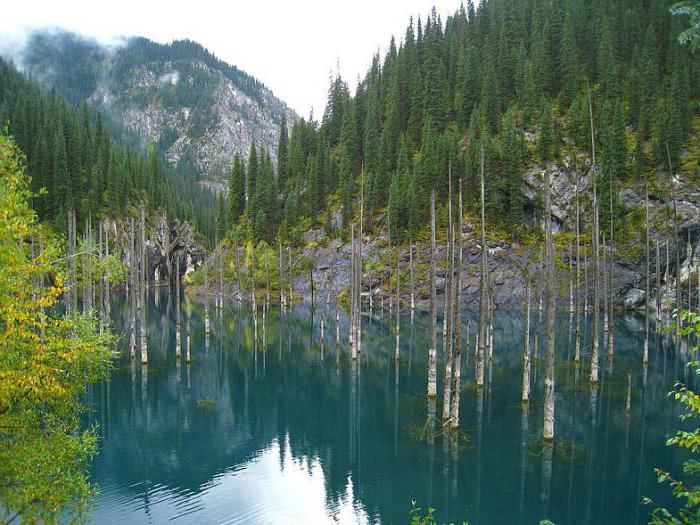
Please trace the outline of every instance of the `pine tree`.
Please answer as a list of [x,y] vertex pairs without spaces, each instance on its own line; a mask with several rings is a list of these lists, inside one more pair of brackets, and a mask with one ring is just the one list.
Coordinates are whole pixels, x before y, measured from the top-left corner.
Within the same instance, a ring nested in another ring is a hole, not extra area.
[[236,224],[245,210],[246,199],[245,190],[245,166],[238,153],[236,153],[233,163],[229,179],[228,198],[228,223],[230,227]]
[[280,131],[277,152],[277,170],[278,184],[281,189],[285,188],[290,175],[289,170],[289,140],[287,126],[287,121],[285,113],[283,112],[280,119]]
[[258,174],[259,167],[257,150],[255,144],[256,143],[251,143],[247,163],[246,191],[246,195],[249,202],[252,198],[256,187],[256,181]]

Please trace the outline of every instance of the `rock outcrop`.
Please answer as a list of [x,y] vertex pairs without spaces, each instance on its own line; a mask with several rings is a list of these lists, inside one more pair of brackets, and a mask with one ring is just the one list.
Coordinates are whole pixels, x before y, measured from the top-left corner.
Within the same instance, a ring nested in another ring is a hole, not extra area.
[[[189,223],[177,221],[170,222],[163,212],[158,212],[148,219],[146,229],[146,262],[149,283],[157,285],[166,285],[172,282],[177,266],[176,259],[180,260],[179,270],[181,278],[196,270],[203,263],[205,256],[205,250],[197,240],[193,230]],[[107,228],[118,249],[123,261],[129,263],[131,246],[130,237],[130,225],[128,219],[107,220]]]

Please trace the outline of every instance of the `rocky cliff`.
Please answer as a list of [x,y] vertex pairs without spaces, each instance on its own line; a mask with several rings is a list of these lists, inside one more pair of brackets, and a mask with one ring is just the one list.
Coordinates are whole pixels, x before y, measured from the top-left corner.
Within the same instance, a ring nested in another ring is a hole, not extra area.
[[[677,275],[676,250],[680,267],[680,292],[683,303],[687,302],[689,281],[694,305],[698,299],[698,266],[700,262],[700,192],[691,176],[670,178],[660,169],[649,188],[664,188],[666,192],[650,191],[649,200],[651,252],[650,259],[651,307],[655,308],[657,295],[662,305],[671,305],[675,300]],[[575,257],[570,261],[570,242],[574,244],[576,191],[578,185],[582,232],[582,250],[580,262],[581,294],[592,293],[592,278],[590,274],[590,199],[593,172],[589,161],[577,163],[567,158],[562,163],[549,165],[553,207],[551,219],[557,242],[555,260],[557,274],[558,308],[567,312],[569,307],[570,278],[575,278]],[[324,304],[329,297],[331,302],[348,287],[350,275],[350,243],[338,237],[329,238],[323,228],[306,232],[302,246],[294,251],[293,260],[293,292],[308,301],[311,295],[311,273],[308,267],[312,267],[316,301]],[[523,306],[528,275],[533,285],[533,303],[542,292],[544,271],[541,262],[541,244],[518,242],[502,232],[489,229],[487,243],[488,259],[495,303],[498,308],[518,308]],[[646,256],[644,248],[644,187],[629,185],[620,189],[620,201],[639,221],[625,221],[616,235],[615,258],[612,268],[613,296],[616,307],[631,309],[643,308],[646,294]],[[367,303],[371,292],[374,305],[387,304],[394,293],[393,267],[398,255],[401,271],[401,294],[405,302],[409,296],[409,247],[391,248],[382,225],[386,217],[374,217],[374,233],[363,238],[363,257],[366,269],[363,278],[363,295]],[[477,308],[479,299],[480,251],[479,224],[467,216],[462,232],[464,263],[462,280],[464,305]],[[413,250],[415,277],[416,306],[418,310],[428,310],[427,274],[429,246],[425,238],[414,242]],[[534,166],[524,174],[525,219],[541,225],[543,218],[536,212],[543,189],[543,166]],[[445,277],[445,247],[438,242],[437,290],[439,302],[444,297]],[[231,273],[224,294],[234,300],[240,292]],[[234,262],[233,248],[224,248],[227,264]],[[213,266],[221,255],[221,248],[206,263]],[[672,220],[673,199],[674,195],[677,221]],[[584,266],[584,254],[588,248],[588,272]],[[658,246],[659,271],[657,287],[657,240]],[[240,294],[247,298],[248,284]],[[193,287],[200,294],[205,292],[200,288]],[[674,233],[677,227],[679,243]],[[584,278],[588,275],[587,289]]]
[[[162,212],[157,212],[147,220],[146,229],[146,261],[148,280],[151,284],[160,285],[166,285],[170,283],[178,267],[175,261],[180,260],[179,267],[180,277],[183,278],[193,272],[200,267],[205,258],[205,250],[197,239],[191,225],[184,221],[169,221],[166,215]],[[108,234],[111,239],[110,244],[117,247],[117,250],[125,264],[130,260],[131,242],[131,227],[129,219],[107,220]],[[138,229],[138,220],[134,229]]]

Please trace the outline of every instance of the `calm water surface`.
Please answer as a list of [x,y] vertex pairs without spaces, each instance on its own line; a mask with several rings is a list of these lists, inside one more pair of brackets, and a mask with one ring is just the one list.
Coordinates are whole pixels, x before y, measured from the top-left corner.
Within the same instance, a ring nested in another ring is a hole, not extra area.
[[[123,354],[109,383],[95,386],[87,394],[92,410],[85,423],[98,423],[102,440],[91,476],[101,489],[92,512],[93,523],[305,523],[409,523],[411,500],[437,508],[439,521],[478,524],[533,524],[546,517],[558,524],[646,524],[649,510],[638,503],[644,495],[670,505],[667,488],[657,485],[652,469],[660,465],[679,472],[683,454],[663,444],[678,425],[679,408],[666,396],[676,380],[688,380],[683,351],[665,336],[655,336],[646,373],[641,366],[642,316],[627,315],[615,317],[616,341],[614,360],[607,361],[607,346],[601,345],[602,384],[593,391],[588,382],[590,337],[586,337],[581,369],[573,365],[573,339],[568,317],[558,318],[556,384],[556,440],[550,470],[541,443],[544,359],[533,362],[533,400],[528,411],[519,404],[525,319],[518,313],[498,312],[495,317],[494,359],[487,371],[488,385],[480,392],[474,386],[473,337],[462,359],[461,432],[456,439],[426,431],[427,318],[402,319],[400,363],[394,361],[393,321],[379,312],[365,322],[362,357],[356,365],[349,359],[346,320],[341,318],[341,344],[335,342],[335,313],[326,317],[323,345],[320,328],[321,312],[298,306],[285,314],[272,307],[264,324],[258,314],[257,339],[250,309],[233,305],[218,311],[210,306],[210,336],[204,336],[204,306],[183,300],[183,346],[186,311],[191,312],[192,364],[175,360],[174,297],[158,289],[148,299],[149,366],[143,367]],[[126,334],[127,307],[118,297],[111,308],[116,332]],[[625,404],[628,373],[632,379],[632,414],[626,417]],[[537,318],[540,357],[544,352],[543,321]],[[461,331],[465,337],[467,314]]]

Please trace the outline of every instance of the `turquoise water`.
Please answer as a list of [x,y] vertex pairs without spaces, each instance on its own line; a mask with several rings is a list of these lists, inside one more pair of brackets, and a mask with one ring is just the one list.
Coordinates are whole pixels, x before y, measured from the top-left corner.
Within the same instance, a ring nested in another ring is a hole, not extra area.
[[[92,464],[92,478],[101,488],[92,510],[93,523],[326,523],[409,523],[411,504],[436,507],[439,521],[478,524],[532,524],[545,517],[559,524],[645,524],[650,509],[639,504],[645,495],[665,504],[672,503],[666,487],[657,485],[652,469],[660,465],[679,472],[683,454],[663,445],[666,438],[678,425],[678,407],[666,396],[676,380],[688,378],[683,353],[667,336],[654,336],[647,372],[641,367],[642,317],[630,314],[617,316],[615,357],[610,363],[602,346],[600,387],[593,391],[588,384],[588,352],[578,370],[574,365],[569,316],[557,319],[556,438],[550,465],[541,445],[544,359],[533,362],[533,400],[526,412],[519,403],[524,325],[520,313],[496,312],[494,360],[487,370],[488,385],[480,392],[474,386],[474,356],[464,349],[462,365],[461,430],[458,436],[426,431],[427,317],[403,318],[400,363],[394,361],[393,320],[375,311],[375,319],[365,320],[362,357],[356,364],[348,356],[346,320],[341,319],[341,344],[335,342],[335,311],[326,316],[323,345],[320,330],[321,312],[298,306],[285,314],[272,307],[265,322],[258,314],[257,339],[250,309],[233,305],[218,311],[210,306],[210,336],[204,336],[204,306],[183,301],[183,331],[187,308],[191,311],[192,363],[175,360],[174,306],[165,289],[149,296],[149,366],[143,367],[123,354],[109,383],[95,386],[87,394],[92,410],[85,423],[98,422],[102,438],[99,455]],[[111,308],[116,332],[124,334],[127,309],[118,297]],[[625,407],[628,373],[633,379],[632,413],[628,418]],[[545,345],[539,337],[540,356]]]

